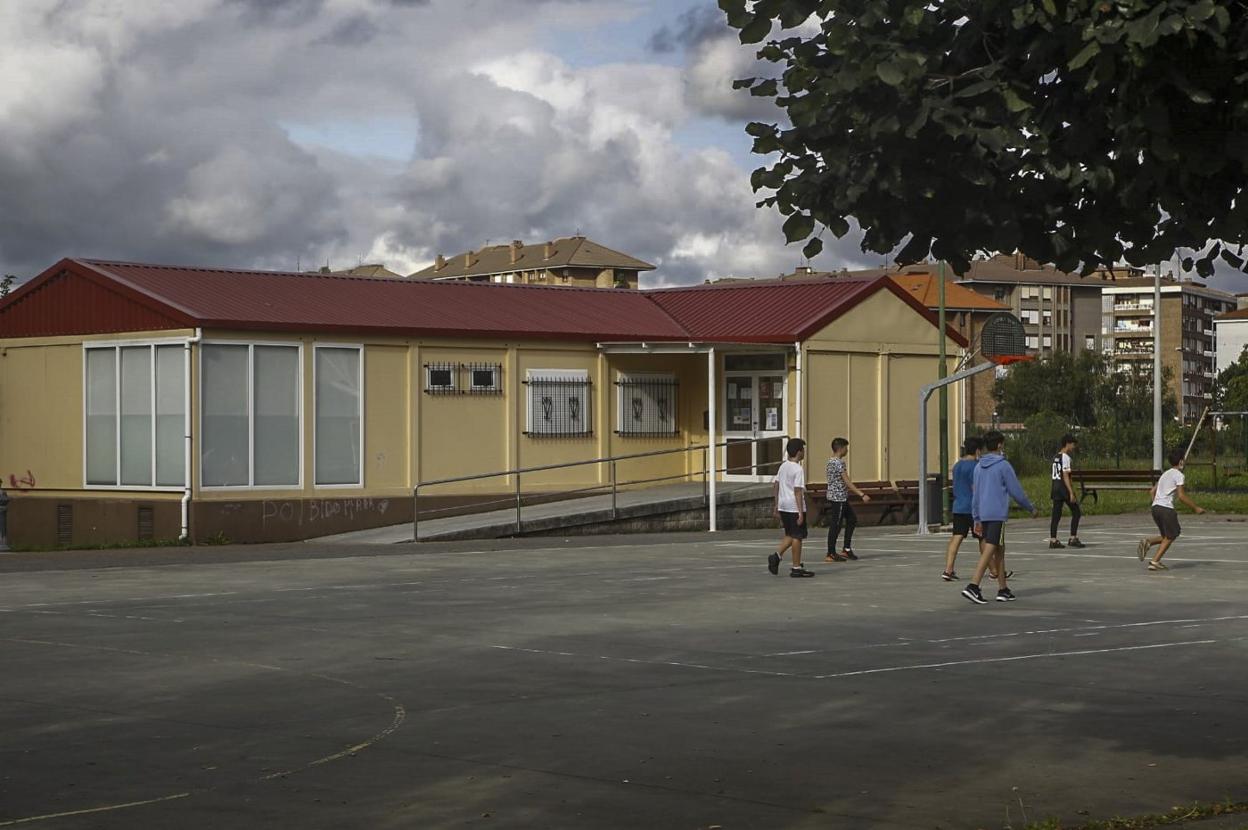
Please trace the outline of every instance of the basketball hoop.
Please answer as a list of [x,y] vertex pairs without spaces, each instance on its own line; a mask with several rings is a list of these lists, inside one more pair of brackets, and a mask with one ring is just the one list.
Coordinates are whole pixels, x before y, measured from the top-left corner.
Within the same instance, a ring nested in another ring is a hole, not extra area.
[[983,324],[980,334],[980,351],[987,360],[999,366],[1006,366],[1014,363],[1034,359],[1027,351],[1025,330],[1020,320],[1013,315],[1005,312],[992,314]]

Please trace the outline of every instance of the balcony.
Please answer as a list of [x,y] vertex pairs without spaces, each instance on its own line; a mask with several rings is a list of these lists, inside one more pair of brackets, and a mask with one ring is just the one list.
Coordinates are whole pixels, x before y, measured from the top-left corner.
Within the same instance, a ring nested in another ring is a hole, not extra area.
[[1130,314],[1132,315],[1145,314],[1151,315],[1153,311],[1152,305],[1146,305],[1127,303],[1122,304],[1116,304],[1112,307],[1115,314]]

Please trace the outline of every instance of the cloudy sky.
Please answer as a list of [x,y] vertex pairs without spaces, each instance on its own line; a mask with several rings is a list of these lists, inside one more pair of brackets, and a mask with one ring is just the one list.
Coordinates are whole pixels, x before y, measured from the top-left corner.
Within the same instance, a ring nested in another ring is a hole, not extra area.
[[[285,268],[378,261],[405,273],[445,253],[517,239],[535,242],[578,232],[661,266],[649,284],[689,282],[723,274],[775,275],[801,263],[798,246],[784,247],[776,214],[755,208],[747,177],[754,165],[742,126],[772,105],[731,90],[731,80],[749,72],[753,51],[739,45],[710,0],[8,0],[0,7],[0,269],[28,278],[63,256],[111,257],[147,261]],[[848,243],[819,257],[819,266],[878,264]]]
[[[739,45],[711,0],[2,0],[0,18],[0,270],[28,278],[64,256],[289,269],[379,261],[405,274],[443,254],[516,239],[534,242],[579,232],[660,266],[644,285],[688,283],[726,274],[771,276],[801,265],[799,246],[784,246],[777,214],[757,208],[747,179],[755,164],[742,126],[750,119],[776,120],[770,103],[730,89],[732,79],[752,74],[752,49]],[[828,269],[882,264],[848,239],[831,243],[814,264]]]

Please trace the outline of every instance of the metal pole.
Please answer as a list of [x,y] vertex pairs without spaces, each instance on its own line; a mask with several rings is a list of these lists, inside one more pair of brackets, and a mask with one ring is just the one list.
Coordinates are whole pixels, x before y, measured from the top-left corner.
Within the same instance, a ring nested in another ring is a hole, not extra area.
[[918,535],[929,535],[927,520],[927,424],[927,403],[933,391],[942,387],[994,368],[996,364],[987,362],[977,366],[962,370],[932,384],[922,387],[919,394],[919,512]]
[[0,486],[0,552],[7,552],[11,550],[7,537],[7,515],[10,498]]
[[[949,494],[946,489],[946,477],[949,467],[948,440],[948,386],[941,386],[939,390],[939,468],[938,478],[941,500],[942,523],[948,521],[949,507]],[[939,266],[938,305],[939,355],[938,378],[943,379],[948,375],[946,348],[946,308],[945,263],[942,257]],[[926,486],[923,481],[920,486]]]
[[412,542],[419,542],[418,530],[419,510],[419,503],[418,499],[419,493],[419,483],[414,487],[413,504],[413,533]]
[[1153,471],[1162,471],[1163,449],[1162,400],[1161,317],[1161,265],[1159,262],[1154,276],[1153,345],[1154,353],[1153,368]]
[[707,377],[708,403],[708,451],[709,469],[707,478],[708,498],[708,531],[717,532],[716,457],[716,444],[717,398],[715,372],[715,351],[712,346],[708,351]]
[[613,521],[617,516],[617,481],[616,460],[611,460],[610,465],[611,493],[611,514]]
[[517,471],[515,475],[515,506],[516,518],[515,522],[516,530],[516,534],[519,535],[521,528],[521,474]]

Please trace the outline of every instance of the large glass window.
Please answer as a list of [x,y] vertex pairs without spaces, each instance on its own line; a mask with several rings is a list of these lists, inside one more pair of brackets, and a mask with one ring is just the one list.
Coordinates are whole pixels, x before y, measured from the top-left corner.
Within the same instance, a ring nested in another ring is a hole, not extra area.
[[183,344],[88,347],[85,353],[86,390],[85,411],[85,476],[87,486],[178,487],[184,485],[184,446],[185,380]]
[[201,480],[204,487],[296,487],[300,485],[300,352],[297,346],[257,344],[205,344],[202,349],[201,370]]
[[355,347],[316,347],[315,353],[315,480],[317,485],[362,485],[362,349]]

